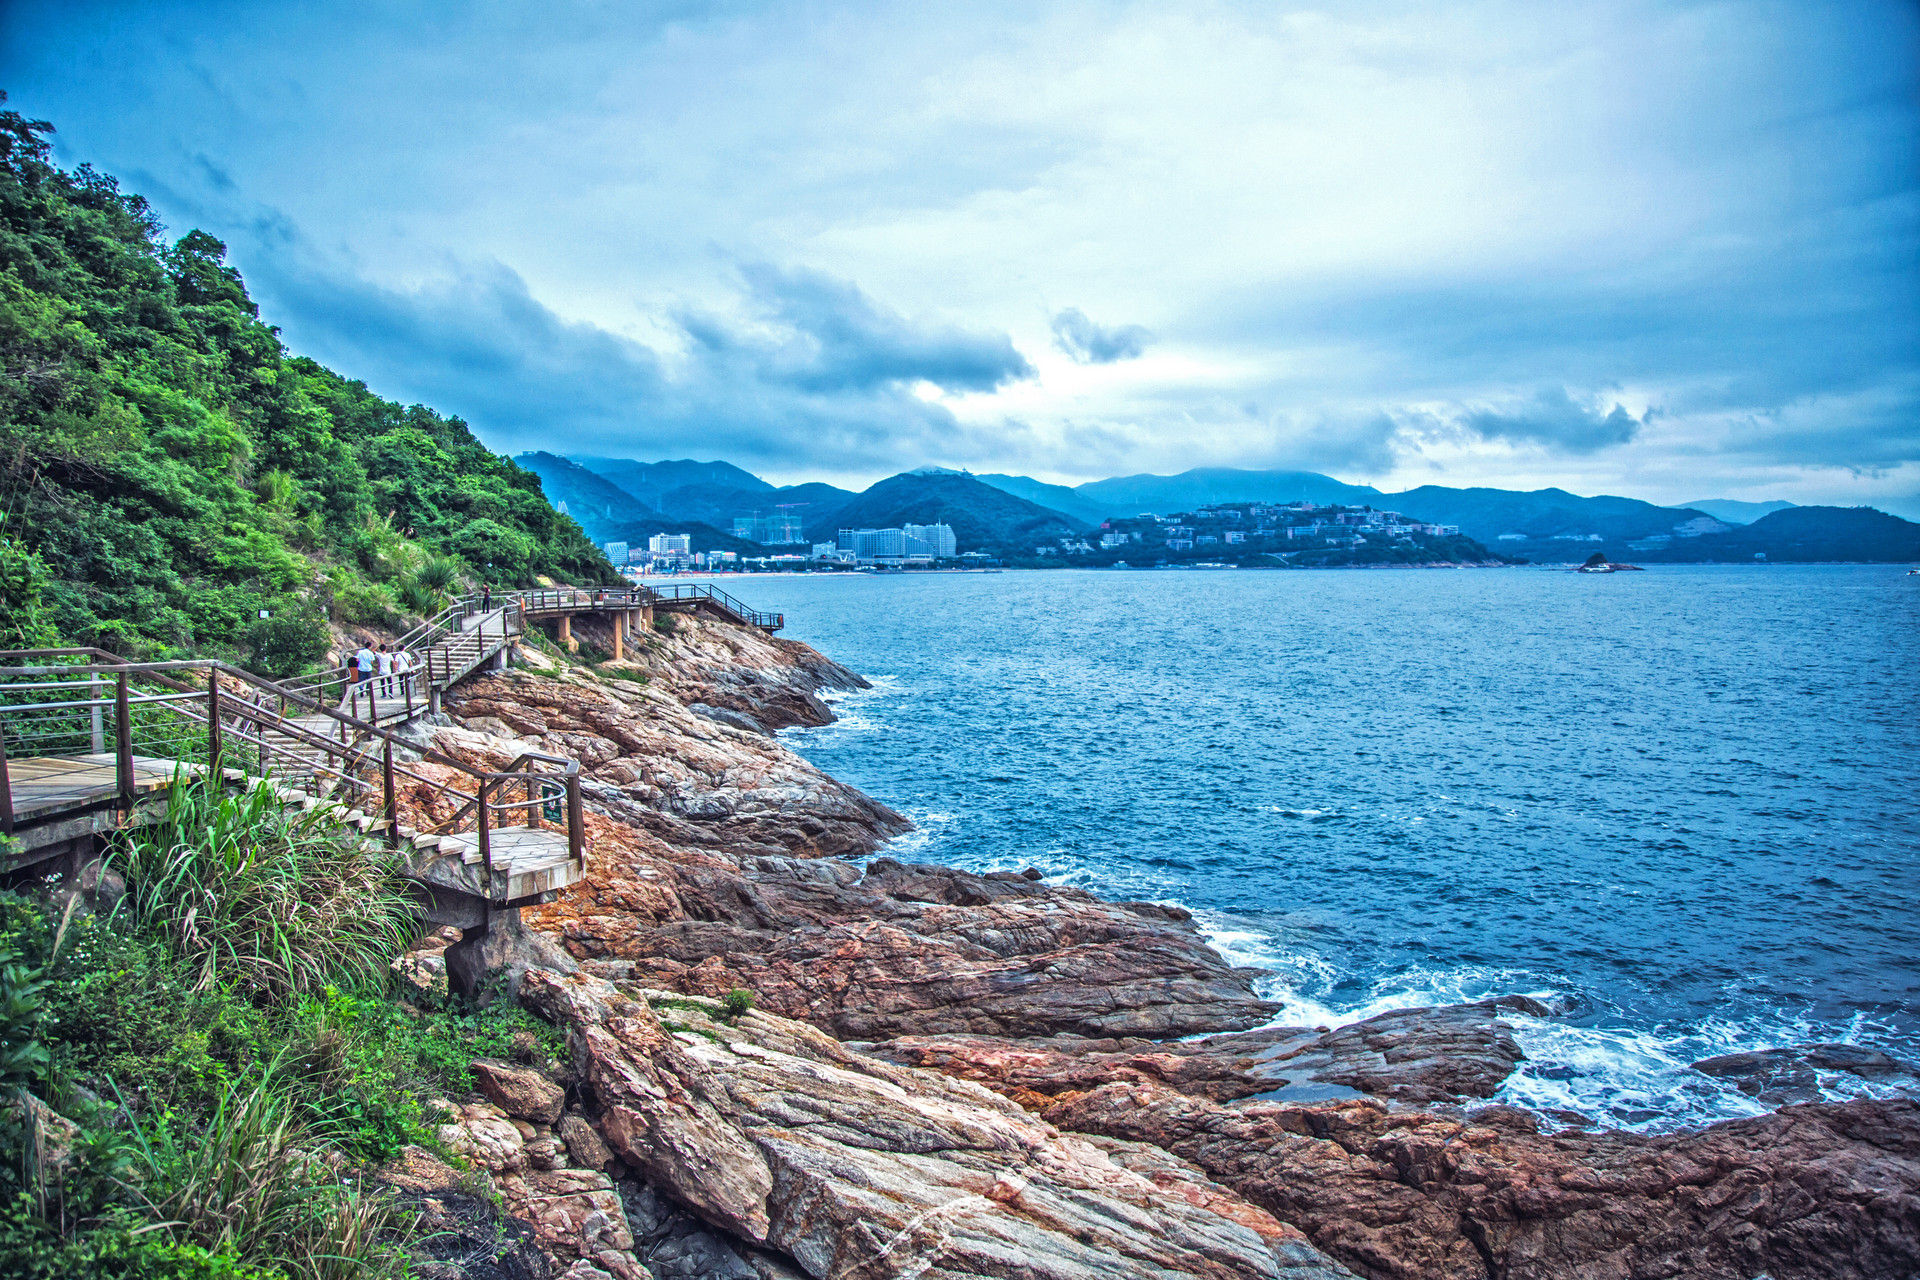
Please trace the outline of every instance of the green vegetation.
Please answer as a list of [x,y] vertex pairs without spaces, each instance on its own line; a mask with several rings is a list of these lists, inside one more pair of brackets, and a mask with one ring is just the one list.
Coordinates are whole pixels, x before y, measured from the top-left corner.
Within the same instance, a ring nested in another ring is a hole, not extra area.
[[734,988],[727,993],[723,999],[726,1020],[730,1022],[736,1021],[754,1007],[756,999],[755,993],[751,989],[741,988]]
[[86,165],[70,173],[51,164],[46,125],[0,110],[0,640],[14,646],[61,638],[137,655],[222,654],[280,674],[312,664],[325,644],[322,619],[387,624],[430,612],[462,579],[524,585],[544,575],[579,582],[617,582],[611,566],[572,521],[551,509],[535,475],[484,448],[459,419],[381,399],[361,384],[284,350],[214,238],[196,230],[170,243],[146,201]]
[[[404,1004],[388,995],[388,962],[407,938],[384,849],[342,829],[265,813],[264,791],[226,799],[197,781],[182,781],[164,819],[118,846],[110,864],[126,875],[126,892],[100,915],[61,915],[37,898],[0,892],[0,1089],[13,1105],[0,1105],[0,1275],[322,1280],[405,1275],[416,1222],[405,1207],[352,1169],[393,1157],[408,1143],[436,1146],[433,1097],[470,1093],[475,1056],[511,1057],[530,1041],[548,1055],[565,1052],[554,1032],[506,1003],[475,1010],[426,999]],[[57,1141],[30,1119],[44,1105],[78,1127]],[[315,920],[301,920],[293,902],[313,904]]]

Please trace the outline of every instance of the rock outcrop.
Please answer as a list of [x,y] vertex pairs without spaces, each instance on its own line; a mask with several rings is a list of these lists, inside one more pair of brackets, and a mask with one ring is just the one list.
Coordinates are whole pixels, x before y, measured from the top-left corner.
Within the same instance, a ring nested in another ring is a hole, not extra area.
[[1118,1081],[1158,1084],[1193,1096],[1223,1101],[1260,1096],[1302,1101],[1364,1095],[1404,1102],[1441,1102],[1492,1097],[1523,1056],[1500,1012],[1517,1007],[1544,1015],[1549,1012],[1532,1000],[1512,997],[1469,1005],[1398,1010],[1330,1031],[1282,1027],[1170,1043],[1139,1038],[1093,1039],[1071,1036],[1014,1040],[986,1037],[901,1036],[871,1047],[875,1053],[905,1065],[934,1068],[987,1085],[1036,1110]]
[[812,1026],[754,1011],[728,1024],[718,1003],[653,997],[587,975],[530,972],[522,998],[569,1032],[575,1062],[598,1108],[597,1127],[621,1160],[655,1188],[752,1247],[773,1252],[819,1280],[1020,1275],[1038,1280],[1165,1275],[1239,1280],[1283,1276],[1319,1280],[1348,1275],[1293,1230],[1161,1150],[1064,1134],[985,1089],[937,1074],[905,1069],[850,1051]]
[[1896,1086],[1909,1093],[1920,1093],[1920,1068],[1876,1050],[1848,1044],[1816,1044],[1723,1055],[1691,1063],[1693,1070],[1731,1082],[1743,1092],[1772,1107],[1821,1099],[1820,1076],[1849,1076],[1883,1086]]
[[1532,1115],[1499,1106],[1459,1115],[1390,1108],[1370,1100],[1301,1107],[1261,1102],[1225,1105],[1148,1083],[1112,1084],[1049,1107],[1043,1115],[1058,1126],[1162,1146],[1304,1232],[1318,1247],[1373,1280],[1541,1280],[1577,1276],[1587,1280],[1746,1280],[1763,1273],[1777,1280],[1858,1280],[1912,1275],[1920,1264],[1920,1105],[1907,1099],[1804,1106],[1689,1133],[1652,1137],[1628,1133],[1541,1133]]
[[716,997],[735,987],[751,988],[770,1012],[810,1021],[848,1040],[876,1040],[909,1033],[1027,1035],[1053,1034],[1174,1036],[1251,1027],[1269,1019],[1277,1007],[1253,995],[1250,972],[1234,969],[1209,948],[1185,914],[1147,905],[1107,903],[1079,890],[1050,887],[1012,874],[985,876],[876,859],[864,875],[847,863],[752,857],[730,861],[633,848],[615,854],[596,844],[597,858],[619,857],[621,867],[603,866],[592,885],[527,918],[556,932],[591,971],[651,986]]

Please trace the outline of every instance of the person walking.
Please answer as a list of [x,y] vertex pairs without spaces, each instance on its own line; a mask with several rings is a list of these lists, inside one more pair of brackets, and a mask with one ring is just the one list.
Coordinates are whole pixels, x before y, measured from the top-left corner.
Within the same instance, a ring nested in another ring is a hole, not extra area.
[[411,700],[411,687],[414,665],[412,654],[406,650],[399,650],[394,657],[394,668],[397,678],[400,697]]
[[387,644],[383,642],[379,647],[377,655],[377,670],[380,680],[378,696],[389,699],[393,698],[393,656]]
[[352,674],[352,684],[349,689],[347,700],[351,703],[357,703],[363,690],[368,689],[376,662],[376,657],[369,642],[363,638],[359,647],[352,656],[350,666]]

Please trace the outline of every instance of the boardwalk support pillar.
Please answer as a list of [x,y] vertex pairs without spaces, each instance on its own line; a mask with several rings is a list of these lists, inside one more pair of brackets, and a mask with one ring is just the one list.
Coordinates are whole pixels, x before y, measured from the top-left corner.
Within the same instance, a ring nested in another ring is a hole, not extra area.
[[515,998],[526,973],[535,967],[570,973],[579,965],[557,942],[524,927],[519,908],[495,906],[484,921],[463,929],[461,940],[449,946],[444,953],[450,990],[455,994],[484,1004],[501,997]]

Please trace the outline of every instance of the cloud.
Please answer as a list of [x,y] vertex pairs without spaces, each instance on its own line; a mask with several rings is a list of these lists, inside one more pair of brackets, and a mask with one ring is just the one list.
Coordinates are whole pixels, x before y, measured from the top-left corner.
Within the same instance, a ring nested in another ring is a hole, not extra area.
[[1575,400],[1565,387],[1542,387],[1528,400],[1501,408],[1481,407],[1468,410],[1460,416],[1460,423],[1483,439],[1540,445],[1567,453],[1586,454],[1631,442],[1651,417],[1652,411],[1637,418],[1617,402],[1608,409]]
[[754,466],[881,472],[982,451],[945,406],[918,393],[924,383],[948,391],[987,390],[1033,372],[1006,336],[902,317],[846,282],[813,273],[756,266],[744,270],[737,314],[685,310],[675,317],[684,350],[668,352],[592,324],[566,320],[534,296],[522,276],[498,263],[457,267],[415,290],[389,289],[331,265],[305,247],[275,256],[251,281],[276,311],[298,317],[287,339],[387,396],[426,403],[469,420],[494,447],[644,456],[693,450]]
[[741,463],[852,477],[927,462],[1068,476],[1226,464],[1356,471],[1386,483],[1552,484],[1681,500],[1711,489],[1801,501],[1914,493],[1920,477],[1920,11],[1907,0],[1844,5],[1607,0],[1552,13],[1520,0],[1384,1],[1294,9],[1191,1],[940,9],[888,0],[853,6],[655,5],[439,10],[330,0],[299,7],[79,1],[0,7],[15,107],[57,122],[59,155],[126,176],[178,231],[197,224],[222,238],[290,343],[385,391],[466,415],[494,446],[735,455]]
[[1104,364],[1139,357],[1152,336],[1148,330],[1138,324],[1109,328],[1097,324],[1078,308],[1066,308],[1052,317],[1051,326],[1057,347],[1080,364]]
[[929,383],[947,392],[991,391],[1010,381],[1032,377],[1035,371],[1006,336],[925,320],[911,320],[874,302],[851,283],[816,272],[754,265],[741,269],[749,291],[748,304],[759,320],[770,323],[771,337],[731,331],[707,318],[685,315],[681,323],[710,351],[750,355],[756,376],[812,392],[854,392],[918,382]]

